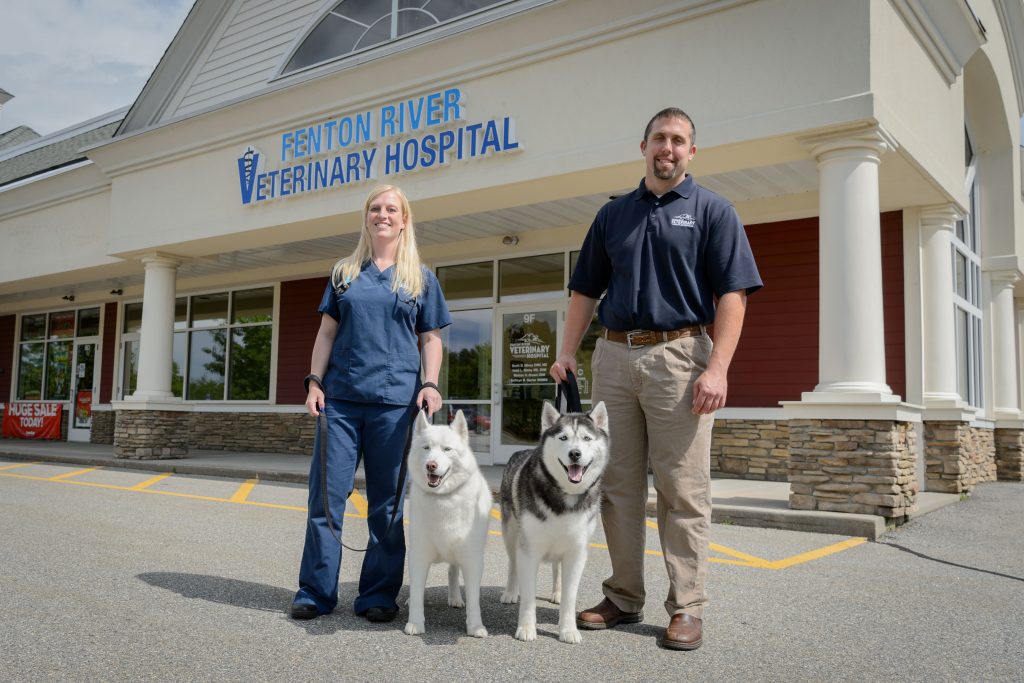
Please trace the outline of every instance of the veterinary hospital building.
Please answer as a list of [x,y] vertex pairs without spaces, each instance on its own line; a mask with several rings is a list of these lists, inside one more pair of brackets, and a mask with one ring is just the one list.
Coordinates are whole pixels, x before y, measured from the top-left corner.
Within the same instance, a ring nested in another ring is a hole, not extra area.
[[[124,458],[187,457],[191,449],[309,453],[314,422],[304,413],[302,385],[319,321],[316,310],[331,264],[354,249],[366,194],[377,183],[399,184],[412,200],[422,255],[443,286],[455,323],[446,330],[441,386],[449,410],[465,410],[480,463],[499,464],[537,435],[541,400],[556,393],[546,371],[557,351],[568,301],[566,285],[587,228],[602,203],[637,186],[645,171],[639,145],[646,120],[663,106],[682,106],[696,120],[698,153],[690,168],[698,181],[736,204],[766,286],[751,299],[742,340],[731,369],[728,407],[718,413],[712,465],[721,476],[791,481],[791,508],[876,513],[899,522],[914,506],[918,491],[968,491],[982,481],[1023,479],[1022,352],[1024,229],[1019,121],[1024,110],[1024,3],[1020,0],[432,0],[222,0],[198,0],[132,106],[42,138],[20,129],[0,135],[0,395],[9,413],[41,425],[60,408],[59,438],[107,443]],[[583,344],[580,383],[588,399],[596,323]]]

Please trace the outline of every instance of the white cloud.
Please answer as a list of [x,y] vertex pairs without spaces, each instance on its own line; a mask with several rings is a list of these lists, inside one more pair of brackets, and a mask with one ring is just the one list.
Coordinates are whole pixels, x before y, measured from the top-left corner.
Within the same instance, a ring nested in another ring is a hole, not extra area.
[[188,13],[193,0],[12,0],[4,2],[3,19],[0,23],[0,87],[16,96],[0,111],[0,131],[27,124],[41,134],[49,133],[130,104],[134,101]]

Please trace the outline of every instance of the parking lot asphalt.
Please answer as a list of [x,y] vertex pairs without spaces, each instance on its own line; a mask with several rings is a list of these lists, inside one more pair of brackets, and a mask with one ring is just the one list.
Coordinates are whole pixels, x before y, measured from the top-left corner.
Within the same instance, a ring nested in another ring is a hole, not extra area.
[[[1,439],[0,456],[30,461],[57,462],[111,468],[119,468],[296,483],[307,483],[311,457],[307,455],[207,450],[192,450],[185,459],[139,460],[114,457],[113,446],[93,443],[25,441]],[[793,510],[788,508],[789,484],[784,482],[717,478],[712,481],[713,522],[748,526],[855,536],[875,540],[886,531],[886,521],[882,516],[807,510]],[[958,495],[928,492],[918,494],[916,518],[959,501]],[[495,492],[499,488],[503,466],[482,466],[481,470]],[[647,516],[655,515],[655,492],[652,484],[649,489]],[[361,473],[357,473],[357,487],[362,486]]]

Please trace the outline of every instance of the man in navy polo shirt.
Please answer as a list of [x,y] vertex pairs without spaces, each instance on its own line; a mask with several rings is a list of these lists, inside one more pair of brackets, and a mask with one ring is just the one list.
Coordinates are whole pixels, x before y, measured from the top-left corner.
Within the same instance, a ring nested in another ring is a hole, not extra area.
[[[550,373],[558,382],[577,369],[575,353],[596,309],[604,329],[592,356],[594,403],[602,399],[608,407],[612,454],[603,482],[602,516],[613,573],[603,584],[604,601],[578,615],[579,628],[600,629],[641,621],[645,595],[643,571],[648,467],[653,471],[657,498],[658,529],[671,588],[664,603],[671,620],[659,644],[669,649],[692,650],[702,645],[702,618],[708,600],[705,588],[711,508],[710,481],[710,449],[714,412],[726,403],[727,371],[740,336],[748,296],[762,285],[744,229],[731,203],[697,184],[686,171],[696,151],[694,126],[688,114],[675,107],[659,111],[648,123],[640,149],[647,165],[645,177],[636,190],[601,207],[586,237],[568,289],[572,292],[561,352]],[[704,328],[714,323],[714,345]]]

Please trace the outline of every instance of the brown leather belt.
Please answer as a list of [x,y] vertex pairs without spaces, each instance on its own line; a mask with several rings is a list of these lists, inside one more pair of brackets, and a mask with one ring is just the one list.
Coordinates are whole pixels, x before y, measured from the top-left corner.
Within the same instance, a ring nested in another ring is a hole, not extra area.
[[628,344],[631,348],[672,341],[680,338],[704,335],[705,328],[701,325],[695,325],[674,330],[664,331],[640,330],[633,330],[628,332],[611,330],[606,328],[603,329],[602,336],[609,341]]

